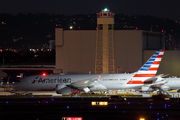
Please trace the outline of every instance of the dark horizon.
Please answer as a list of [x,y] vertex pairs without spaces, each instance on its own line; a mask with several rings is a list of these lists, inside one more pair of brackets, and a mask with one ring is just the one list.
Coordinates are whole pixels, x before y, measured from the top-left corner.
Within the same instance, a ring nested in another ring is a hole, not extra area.
[[23,13],[23,14],[32,13],[32,14],[39,13],[59,14],[62,15],[62,14],[66,15],[87,14],[93,14],[101,11],[102,9],[107,8],[112,12],[116,14],[124,14],[129,16],[136,15],[151,15],[160,18],[168,18],[175,21],[180,21],[180,9],[179,5],[180,1],[176,0],[171,1],[167,0],[159,1],[154,0],[150,0],[142,1],[144,0],[139,0],[133,1],[135,0],[120,1],[112,0],[114,1],[102,0],[97,1],[95,0],[91,0],[91,2],[86,1],[82,0],[75,1],[71,0],[64,1],[56,0],[51,1],[47,0],[37,0],[39,1],[33,0],[29,0],[23,1],[19,0],[13,1],[15,0],[10,0],[4,1],[0,0],[1,4],[0,5],[0,13],[14,14]]
[[[49,46],[49,41],[55,39],[55,27],[60,27],[64,29],[65,30],[70,30],[70,26],[73,26],[73,30],[95,30],[97,26],[97,18],[96,14],[87,15],[82,15],[66,16],[60,15],[38,14],[34,14],[36,15],[30,14],[19,14],[15,16],[14,15],[4,14],[0,14],[1,27],[0,32],[1,35],[0,48],[7,49],[5,48],[22,49],[37,49],[48,48]],[[130,17],[122,14],[116,14],[114,18],[114,22],[115,22],[114,26],[114,30],[143,30],[159,32],[164,32],[166,36],[166,47],[169,49],[176,49],[180,50],[179,43],[180,38],[179,40],[180,30],[179,32],[180,23],[177,21],[173,21],[168,19],[164,19],[158,18],[151,16],[142,16],[144,15],[138,16],[134,16]],[[173,42],[172,40],[173,37]]]

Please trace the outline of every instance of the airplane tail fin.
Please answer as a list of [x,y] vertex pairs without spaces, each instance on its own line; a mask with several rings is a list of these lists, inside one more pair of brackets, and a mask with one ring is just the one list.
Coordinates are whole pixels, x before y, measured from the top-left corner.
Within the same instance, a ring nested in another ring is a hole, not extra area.
[[142,79],[140,80],[145,80],[151,77],[157,76],[156,75],[157,71],[159,67],[160,63],[162,59],[162,57],[164,53],[165,49],[161,49],[157,51],[147,60],[147,61],[136,73],[135,71],[135,76],[134,74],[133,78],[137,78],[138,80]]

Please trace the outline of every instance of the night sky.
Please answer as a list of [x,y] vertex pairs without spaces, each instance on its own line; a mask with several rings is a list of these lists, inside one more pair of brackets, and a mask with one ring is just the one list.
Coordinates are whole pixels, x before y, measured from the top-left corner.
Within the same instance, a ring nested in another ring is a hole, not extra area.
[[175,20],[180,21],[180,0],[0,0],[0,13],[18,14],[19,12],[24,13],[41,13],[62,14],[66,15],[83,14],[93,14],[101,11],[102,9],[106,7],[116,14],[123,14],[131,16],[132,15],[151,15],[160,18],[167,18],[177,21]]

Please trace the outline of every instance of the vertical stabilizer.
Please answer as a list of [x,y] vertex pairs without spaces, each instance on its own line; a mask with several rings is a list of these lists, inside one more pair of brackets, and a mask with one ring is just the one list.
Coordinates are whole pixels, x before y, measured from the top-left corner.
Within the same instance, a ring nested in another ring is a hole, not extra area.
[[140,84],[144,83],[143,81],[155,76],[156,76],[156,74],[163,56],[165,49],[161,49],[157,51],[148,59],[148,61],[136,72],[135,73],[131,82],[129,83],[134,84]]
[[142,76],[154,77],[156,74],[159,67],[160,63],[162,59],[162,57],[164,53],[165,49],[161,49],[157,51],[155,52],[157,53],[154,53],[142,67],[137,71],[136,76],[140,76],[144,77]]

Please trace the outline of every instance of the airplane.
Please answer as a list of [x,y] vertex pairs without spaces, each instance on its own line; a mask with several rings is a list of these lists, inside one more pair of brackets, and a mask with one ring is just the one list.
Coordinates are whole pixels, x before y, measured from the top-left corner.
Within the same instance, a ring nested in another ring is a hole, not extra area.
[[180,92],[180,78],[174,77],[170,77],[168,78],[161,78],[162,81],[165,81],[164,84],[161,85],[161,87],[162,89],[167,91],[172,90],[177,90],[177,92]]
[[34,75],[26,77],[21,79],[19,83],[17,83],[12,87],[16,90],[29,91],[56,91],[57,94],[70,94],[74,88],[74,90],[77,90],[82,91],[86,93],[88,93],[91,91],[97,91],[99,90],[104,91],[111,90],[132,89],[140,89],[144,87],[142,86],[148,85],[149,88],[156,83],[157,79],[163,75],[158,75],[156,76],[157,71],[163,56],[165,49],[161,49],[157,51],[147,60],[147,61],[137,72],[126,74],[128,73],[108,74],[81,74],[53,75]]
[[156,92],[161,92],[159,93],[163,92],[167,94],[170,94],[166,92],[172,90],[177,90],[175,91],[180,92],[180,78],[175,77],[163,78],[164,77],[168,75],[166,75],[160,74],[155,83],[148,85],[143,86],[141,90],[141,92],[152,92],[156,90],[161,90]]

